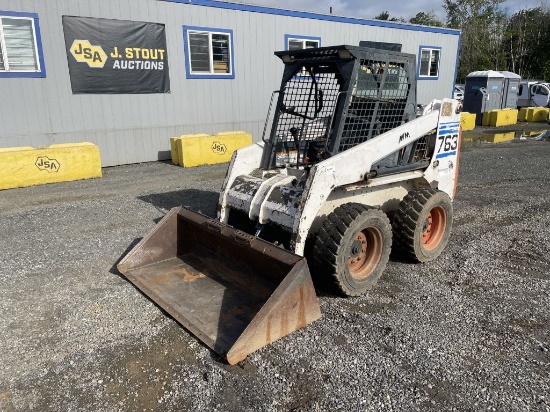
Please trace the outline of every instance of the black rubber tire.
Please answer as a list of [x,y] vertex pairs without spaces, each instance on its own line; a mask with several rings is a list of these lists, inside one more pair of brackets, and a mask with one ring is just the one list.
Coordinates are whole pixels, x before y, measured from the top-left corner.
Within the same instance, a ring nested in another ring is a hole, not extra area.
[[451,198],[444,192],[430,188],[421,188],[410,191],[401,202],[393,217],[392,227],[393,231],[394,246],[392,256],[401,260],[416,262],[428,262],[437,258],[447,246],[451,234],[453,219],[453,208]]
[[385,268],[388,261],[391,248],[392,236],[390,220],[381,210],[354,203],[348,203],[337,208],[328,215],[315,239],[310,258],[313,276],[319,278],[334,290],[348,296],[358,296],[363,294],[377,282]]

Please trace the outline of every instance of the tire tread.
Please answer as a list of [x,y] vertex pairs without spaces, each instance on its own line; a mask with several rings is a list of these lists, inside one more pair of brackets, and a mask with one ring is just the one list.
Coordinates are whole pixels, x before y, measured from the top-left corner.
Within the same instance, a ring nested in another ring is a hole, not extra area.
[[[338,264],[337,260],[339,253],[343,253],[341,250],[341,244],[347,230],[354,221],[367,211],[379,209],[356,203],[348,203],[338,207],[331,213],[327,217],[323,223],[315,240],[311,259],[312,265],[316,275],[321,282],[332,291],[349,296],[358,296],[364,293],[364,291],[359,291],[352,288],[340,279],[337,273],[338,269]],[[392,228],[390,222],[385,213],[381,212],[386,222],[388,228]],[[382,256],[381,260],[388,261],[390,248],[392,247],[387,248],[387,256]],[[391,247],[391,232],[390,233],[390,245]]]
[[412,190],[404,197],[394,215],[392,223],[393,237],[393,244],[392,257],[411,262],[422,262],[415,250],[415,232],[421,215],[424,210],[427,203],[436,195],[444,192],[430,188],[421,188]]

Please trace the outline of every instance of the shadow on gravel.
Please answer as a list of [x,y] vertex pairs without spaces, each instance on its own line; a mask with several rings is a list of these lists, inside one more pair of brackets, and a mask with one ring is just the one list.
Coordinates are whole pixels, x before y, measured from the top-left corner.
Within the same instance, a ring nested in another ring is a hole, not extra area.
[[[205,191],[194,189],[182,189],[184,190],[138,196],[138,199],[151,204],[165,213],[172,208],[182,206],[198,212],[207,216],[212,217],[216,215],[216,209],[219,193],[210,191]],[[143,238],[135,238],[110,269],[109,272],[126,279],[117,269],[118,264],[137,244]],[[163,216],[153,220],[157,223],[161,220]]]
[[194,189],[183,189],[176,191],[138,196],[138,199],[151,204],[157,208],[166,211],[176,207],[182,206],[201,213],[210,217],[215,217],[216,213],[216,208],[220,193],[211,191],[206,191]]
[[117,260],[110,269],[108,273],[114,274],[126,280],[126,277],[118,271],[117,266],[120,261],[137,245],[142,238],[135,238],[129,245],[126,249]]

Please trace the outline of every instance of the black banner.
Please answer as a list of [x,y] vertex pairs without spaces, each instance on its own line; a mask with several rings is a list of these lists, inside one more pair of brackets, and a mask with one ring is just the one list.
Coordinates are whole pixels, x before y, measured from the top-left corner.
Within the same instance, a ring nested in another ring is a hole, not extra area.
[[63,16],[62,20],[72,89],[73,93],[95,93],[126,94],[165,93],[170,91],[170,86],[165,31],[164,24],[81,17]]

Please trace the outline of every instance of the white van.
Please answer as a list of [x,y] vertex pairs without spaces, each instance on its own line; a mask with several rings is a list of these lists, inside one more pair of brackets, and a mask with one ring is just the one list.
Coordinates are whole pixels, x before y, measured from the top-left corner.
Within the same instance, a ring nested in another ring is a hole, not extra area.
[[518,108],[525,107],[550,107],[550,84],[538,81],[522,80],[520,83],[519,87],[517,103]]

